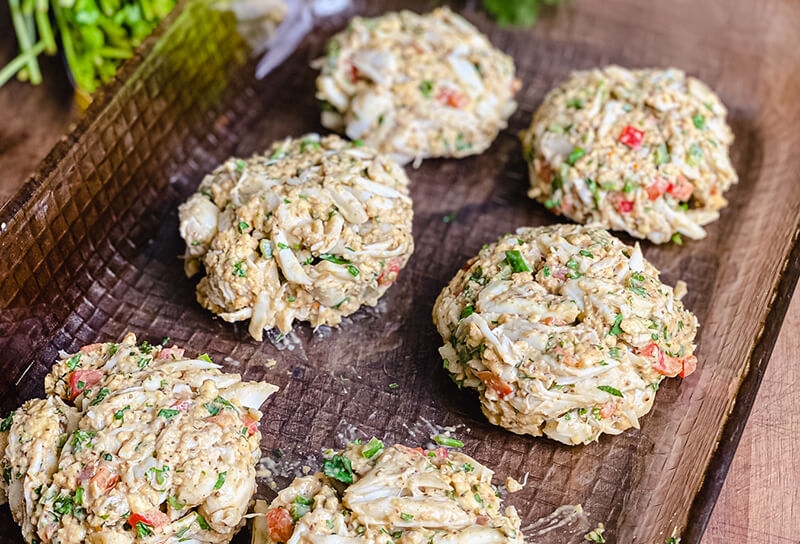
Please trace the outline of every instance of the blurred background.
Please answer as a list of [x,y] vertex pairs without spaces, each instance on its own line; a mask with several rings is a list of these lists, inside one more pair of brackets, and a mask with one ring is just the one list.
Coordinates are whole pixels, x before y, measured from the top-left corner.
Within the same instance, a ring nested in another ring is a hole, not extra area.
[[[703,543],[739,542],[751,544],[800,542],[800,473],[797,469],[796,458],[800,453],[800,411],[796,410],[794,390],[800,383],[800,366],[795,363],[800,348],[800,288],[795,295],[747,426],[704,538]],[[14,61],[24,66],[21,82],[17,70],[5,70],[6,82],[0,85],[0,209],[26,181],[55,144],[67,135],[88,102],[93,81],[91,76],[84,73],[82,85],[67,73],[64,53],[37,56],[41,82],[32,86],[29,81],[40,76],[31,73],[25,58],[21,58],[14,20],[25,10],[47,9],[48,2],[32,1],[0,0],[0,70]],[[522,24],[536,24],[531,18],[530,2],[507,0],[487,1],[494,17]],[[165,13],[151,13],[149,22],[138,24],[145,13],[133,11],[124,15],[131,21],[116,17],[121,27],[137,28],[130,33],[145,35],[171,7],[171,2],[147,0],[140,5]],[[103,66],[96,79],[112,77],[115,63],[122,62],[142,36],[128,36],[119,50],[103,51],[117,61]],[[540,17],[554,16],[559,11],[580,10],[584,1],[541,7]],[[91,8],[97,5],[91,0],[84,3],[83,20],[88,24],[97,24],[91,18]],[[30,21],[41,31],[41,14],[28,21],[15,21],[31,30]],[[50,44],[42,43],[40,49],[61,44],[56,34]],[[55,33],[59,29],[56,14],[50,13]],[[120,6],[111,0],[104,0],[109,10]],[[82,38],[89,42],[97,37],[86,31]],[[272,0],[254,0],[250,5],[266,4]],[[620,9],[619,17],[625,17],[624,9]],[[774,3],[765,3],[765,10]]]

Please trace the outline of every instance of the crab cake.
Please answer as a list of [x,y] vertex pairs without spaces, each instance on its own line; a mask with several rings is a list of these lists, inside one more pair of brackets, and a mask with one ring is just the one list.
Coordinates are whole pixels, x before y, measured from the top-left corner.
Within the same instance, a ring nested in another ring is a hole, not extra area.
[[374,438],[366,444],[351,444],[341,453],[329,452],[324,462],[324,472],[296,479],[290,486],[281,491],[266,511],[266,521],[260,520],[254,527],[254,534],[265,536],[257,541],[273,544],[288,542],[295,544],[344,543],[354,544],[360,542],[379,544],[410,543],[454,544],[465,542],[520,544],[524,541],[519,518],[513,505],[501,510],[501,499],[491,483],[493,472],[467,455],[439,448],[430,451],[398,445],[385,448],[381,442]]
[[354,139],[360,139],[401,163],[432,157],[462,157],[483,152],[490,145],[515,109],[514,95],[521,85],[514,77],[514,61],[494,47],[473,25],[447,8],[439,8],[423,16],[407,10],[370,19],[355,17],[345,30],[334,36],[327,44],[327,55],[314,64],[321,72],[317,79],[317,98],[322,102],[322,125]]
[[370,148],[332,136],[310,134],[298,139],[287,139],[272,146],[267,152],[244,160],[231,158],[204,179],[197,192],[179,208],[180,232],[186,243],[185,270],[190,277],[203,265],[206,273],[197,286],[197,298],[201,305],[230,322],[250,319],[249,331],[253,338],[261,341],[263,330],[277,327],[283,333],[290,332],[294,319],[309,321],[313,327],[336,324],[363,305],[374,306],[398,275],[413,251],[412,226],[412,202],[408,195],[408,179],[401,166]]
[[590,443],[602,433],[617,434],[630,427],[639,428],[638,419],[649,411],[662,378],[689,375],[696,367],[693,342],[698,324],[694,315],[684,308],[672,288],[660,282],[658,271],[643,258],[639,246],[628,247],[599,227],[574,225],[522,228],[485,247],[461,269],[439,296],[434,307],[434,322],[446,345],[439,349],[446,369],[459,386],[478,389],[484,414],[492,422],[519,434],[544,435],[569,445]]
[[63,544],[121,544],[190,541],[213,543],[228,543],[241,525],[255,488],[255,464],[260,456],[259,407],[277,388],[265,382],[243,382],[238,374],[225,374],[204,354],[193,360],[183,356],[183,349],[155,347],[145,342],[137,346],[135,335],[129,333],[120,344],[109,343],[88,345],[75,354],[63,354],[45,380],[46,399],[31,400],[7,418],[0,428],[1,460],[11,476],[6,492],[16,521],[22,526],[26,540]]
[[531,186],[528,194],[556,213],[582,223],[594,223],[657,243],[673,240],[680,244],[681,236],[700,240],[706,233],[702,226],[717,219],[721,208],[728,204],[722,194],[738,180],[728,155],[734,136],[726,121],[726,109],[720,100],[704,83],[677,70],[628,70],[615,65],[606,68],[574,73],[570,79],[548,94],[527,131],[521,133],[525,157],[529,167]]
[[51,480],[58,464],[58,452],[64,437],[70,434],[77,426],[78,412],[72,407],[67,405],[58,397],[49,397],[45,399],[30,399],[0,423],[0,455],[3,477],[0,483],[0,503],[8,501],[13,518],[21,527],[23,536],[26,542],[32,542],[38,538],[31,520],[37,505],[29,499],[36,496],[38,491]]

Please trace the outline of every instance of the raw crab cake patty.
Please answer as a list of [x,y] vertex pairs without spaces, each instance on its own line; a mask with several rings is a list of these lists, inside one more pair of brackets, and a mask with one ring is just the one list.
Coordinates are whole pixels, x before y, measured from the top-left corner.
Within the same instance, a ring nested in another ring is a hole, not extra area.
[[721,208],[728,204],[722,193],[738,180],[729,157],[733,134],[726,122],[726,109],[718,97],[704,83],[677,70],[628,70],[615,65],[606,68],[574,73],[570,79],[549,93],[534,117],[530,128],[520,134],[532,184],[528,194],[556,213],[582,223],[595,223],[658,243],[680,240],[681,235],[697,240],[706,234],[702,226],[717,219]]
[[255,488],[255,464],[260,456],[259,407],[277,387],[261,382],[243,382],[238,374],[225,374],[205,355],[189,360],[181,348],[137,344],[134,334],[128,334],[121,343],[92,344],[73,354],[64,353],[44,380],[47,398],[30,400],[0,424],[0,458],[9,477],[3,490],[26,540],[62,544],[95,544],[172,543],[186,541],[227,544],[241,525]]
[[450,544],[472,542],[504,544],[522,544],[524,540],[518,515],[513,505],[502,510],[500,496],[491,484],[493,472],[467,455],[440,448],[430,451],[398,445],[384,448],[381,442],[374,438],[366,444],[351,444],[342,453],[329,452],[324,462],[324,472],[296,479],[265,509],[265,518],[256,518],[254,533],[258,542],[303,544],[368,542],[376,544],[413,543]]
[[250,319],[249,334],[261,341],[263,330],[277,327],[283,333],[289,332],[295,319],[311,322],[311,326],[334,325],[363,305],[373,306],[398,276],[413,251],[412,226],[412,202],[408,195],[408,179],[401,166],[370,148],[335,137],[310,134],[298,139],[289,138],[246,160],[231,158],[204,179],[197,192],[179,207],[180,233],[186,243],[185,267],[188,277],[197,272],[202,264],[206,274],[197,285],[197,298],[201,305],[230,322]]
[[520,434],[544,435],[567,444],[590,443],[602,433],[617,434],[630,427],[638,428],[638,418],[650,411],[659,382],[665,377],[688,376],[696,367],[693,342],[698,324],[694,315],[684,308],[672,288],[660,282],[658,271],[643,258],[639,246],[628,247],[599,227],[574,225],[523,228],[487,246],[461,269],[439,296],[434,307],[434,322],[446,345],[439,349],[446,369],[460,386],[478,389],[484,414],[493,423]]
[[403,11],[369,19],[355,17],[345,30],[334,36],[327,44],[327,55],[314,64],[322,71],[317,79],[317,98],[323,103],[322,124],[353,139],[361,139],[402,163],[429,157],[461,157],[483,152],[503,128],[517,106],[513,98],[521,83],[514,78],[514,61],[495,47],[471,24],[445,7],[424,15]]

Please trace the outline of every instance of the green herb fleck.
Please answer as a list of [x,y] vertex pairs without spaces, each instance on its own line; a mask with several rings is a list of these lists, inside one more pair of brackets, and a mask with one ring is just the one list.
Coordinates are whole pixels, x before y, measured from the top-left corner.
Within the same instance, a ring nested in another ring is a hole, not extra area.
[[623,394],[617,389],[611,386],[605,385],[599,385],[601,386],[597,386],[597,389],[618,397],[623,397]]

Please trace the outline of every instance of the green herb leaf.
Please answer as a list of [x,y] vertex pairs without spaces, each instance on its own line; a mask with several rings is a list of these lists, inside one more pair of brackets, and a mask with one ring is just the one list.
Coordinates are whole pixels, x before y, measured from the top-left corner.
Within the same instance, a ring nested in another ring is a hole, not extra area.
[[473,305],[468,305],[462,310],[460,314],[460,318],[463,319],[473,314],[475,310]]
[[363,457],[370,459],[383,449],[384,449],[384,445],[381,441],[374,437],[373,436],[362,451]]
[[617,389],[611,386],[605,385],[599,385],[601,386],[597,386],[597,389],[618,397],[623,397],[623,394]]
[[9,415],[0,422],[0,432],[5,432],[9,431],[11,426],[13,422],[13,417],[16,411],[11,411]]
[[99,404],[107,397],[110,391],[107,387],[102,387],[98,392],[94,399],[90,402],[90,406],[95,406]]
[[226,479],[227,471],[225,471],[218,474],[218,477],[215,483],[214,487],[215,491],[216,489],[220,489],[224,484]]
[[179,411],[175,409],[162,409],[158,412],[158,416],[164,417],[165,419],[169,419],[179,413]]
[[444,446],[451,447],[460,448],[464,446],[463,442],[459,440],[441,435],[437,435],[433,437],[433,438],[436,443]]
[[213,362],[209,355],[206,353],[204,353],[197,356],[197,359],[200,360],[213,364]]
[[353,477],[352,464],[348,458],[337,454],[329,459],[325,459],[323,463],[323,471],[325,475],[341,482],[348,484],[353,483]]
[[79,362],[81,358],[81,354],[79,353],[78,353],[69,358],[66,362],[67,366],[70,370],[75,370],[76,367],[79,366]]
[[703,130],[705,128],[705,124],[706,120],[704,115],[700,113],[696,114],[692,116],[692,121],[694,125],[697,129]]
[[420,83],[419,88],[420,92],[426,97],[430,97],[433,87],[433,82],[429,80],[425,80]]
[[585,155],[586,153],[584,149],[579,147],[575,147],[568,157],[568,162],[570,165],[574,165],[576,161]]
[[618,314],[617,314],[614,322],[609,334],[614,335],[618,335],[622,333],[622,331],[620,327],[619,326],[623,318],[622,314],[620,313]]
[[512,269],[516,273],[523,272],[527,272],[532,271],[522,255],[519,250],[510,250],[505,252],[506,260]]

